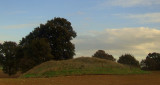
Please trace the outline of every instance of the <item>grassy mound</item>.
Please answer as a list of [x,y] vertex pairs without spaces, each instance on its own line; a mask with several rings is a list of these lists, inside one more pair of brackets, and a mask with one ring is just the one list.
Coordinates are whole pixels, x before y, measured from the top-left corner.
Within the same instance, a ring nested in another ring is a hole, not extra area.
[[86,57],[83,57],[74,59],[69,60],[57,61],[49,61],[39,65],[35,67],[21,76],[22,77],[50,77],[57,76],[74,75],[82,75],[99,74],[138,74],[145,73],[145,72],[137,68],[130,67],[108,60],[93,58]]

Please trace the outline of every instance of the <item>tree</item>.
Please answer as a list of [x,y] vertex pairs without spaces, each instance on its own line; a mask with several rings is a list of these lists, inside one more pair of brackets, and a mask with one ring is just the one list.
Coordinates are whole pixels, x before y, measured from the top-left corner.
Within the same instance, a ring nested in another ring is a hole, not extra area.
[[0,42],[0,67],[2,64],[1,58],[3,57],[2,50],[2,44]]
[[4,42],[4,43],[0,45],[0,61],[3,68],[4,69],[2,69],[4,73],[6,73],[10,76],[16,73],[18,69],[17,66],[16,58],[15,53],[16,55],[16,50],[17,44],[15,42],[7,41],[9,42]]
[[99,50],[91,57],[94,57],[104,59],[115,61],[116,60],[113,56],[108,54],[107,52],[106,54],[104,50]]
[[147,59],[145,59],[141,61],[141,65],[142,69],[147,70],[160,70],[160,53],[159,53],[153,52],[155,53],[149,53],[146,58]]
[[50,60],[54,58],[53,57],[51,53],[51,49],[49,44],[46,39],[43,38],[39,39],[38,38],[31,41],[31,42],[25,45],[22,49],[23,50],[19,49],[19,52],[23,51],[21,52],[24,54],[19,53],[18,52],[17,57],[20,56],[24,56],[20,59],[19,63],[20,67],[19,65],[21,71],[24,72],[25,72],[37,65],[41,64],[42,63]]
[[54,57],[53,59],[56,60],[71,59],[75,55],[74,51],[75,53],[75,48],[74,44],[71,43],[71,40],[76,37],[76,33],[73,29],[70,22],[63,18],[54,18],[54,19],[49,21],[45,24],[41,24],[40,27],[35,28],[34,31],[30,32],[30,34],[28,35],[20,41],[20,45],[23,46],[28,43],[32,41],[34,39],[39,38],[43,38],[47,39],[51,48],[51,52]]
[[135,59],[133,55],[129,54],[125,54],[125,55],[120,56],[118,61],[116,62],[123,64],[129,65],[132,66],[139,67],[139,63],[138,60]]

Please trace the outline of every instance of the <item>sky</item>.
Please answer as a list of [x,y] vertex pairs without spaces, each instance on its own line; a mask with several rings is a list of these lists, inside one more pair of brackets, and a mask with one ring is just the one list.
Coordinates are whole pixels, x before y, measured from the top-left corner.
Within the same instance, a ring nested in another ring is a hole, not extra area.
[[60,17],[65,18],[72,23],[72,27],[77,33],[77,37],[71,41],[75,44],[75,50],[76,54],[74,57],[88,56],[92,56],[97,50],[104,50],[106,53],[111,54],[117,59],[123,54],[129,53],[135,56],[136,59],[139,60],[144,59],[148,53],[156,52],[160,52],[160,21],[160,0],[0,0],[0,42],[2,43],[5,41],[14,41],[18,43],[21,39],[27,35],[37,27],[41,24],[45,24],[49,20],[53,19],[55,17]]

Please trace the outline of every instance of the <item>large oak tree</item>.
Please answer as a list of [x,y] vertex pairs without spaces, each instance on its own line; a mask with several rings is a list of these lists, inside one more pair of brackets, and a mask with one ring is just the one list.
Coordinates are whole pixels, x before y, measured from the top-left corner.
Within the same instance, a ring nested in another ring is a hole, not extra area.
[[20,41],[20,45],[23,46],[28,43],[30,42],[34,39],[39,38],[43,38],[47,39],[50,45],[51,49],[51,54],[55,57],[52,59],[57,60],[72,59],[75,54],[75,47],[73,43],[71,43],[71,40],[76,37],[76,33],[73,29],[70,22],[63,18],[59,18],[59,17],[48,21],[46,24],[40,24],[40,26],[36,28],[28,35]]

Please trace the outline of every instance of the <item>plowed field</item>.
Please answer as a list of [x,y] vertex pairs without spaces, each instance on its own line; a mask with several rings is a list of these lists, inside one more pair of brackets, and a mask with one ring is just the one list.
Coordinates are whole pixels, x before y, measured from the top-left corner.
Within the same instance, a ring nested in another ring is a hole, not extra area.
[[149,74],[132,75],[91,75],[75,76],[64,76],[60,77],[44,78],[28,78],[24,79],[18,78],[0,78],[0,85],[160,85],[160,72],[153,72]]

